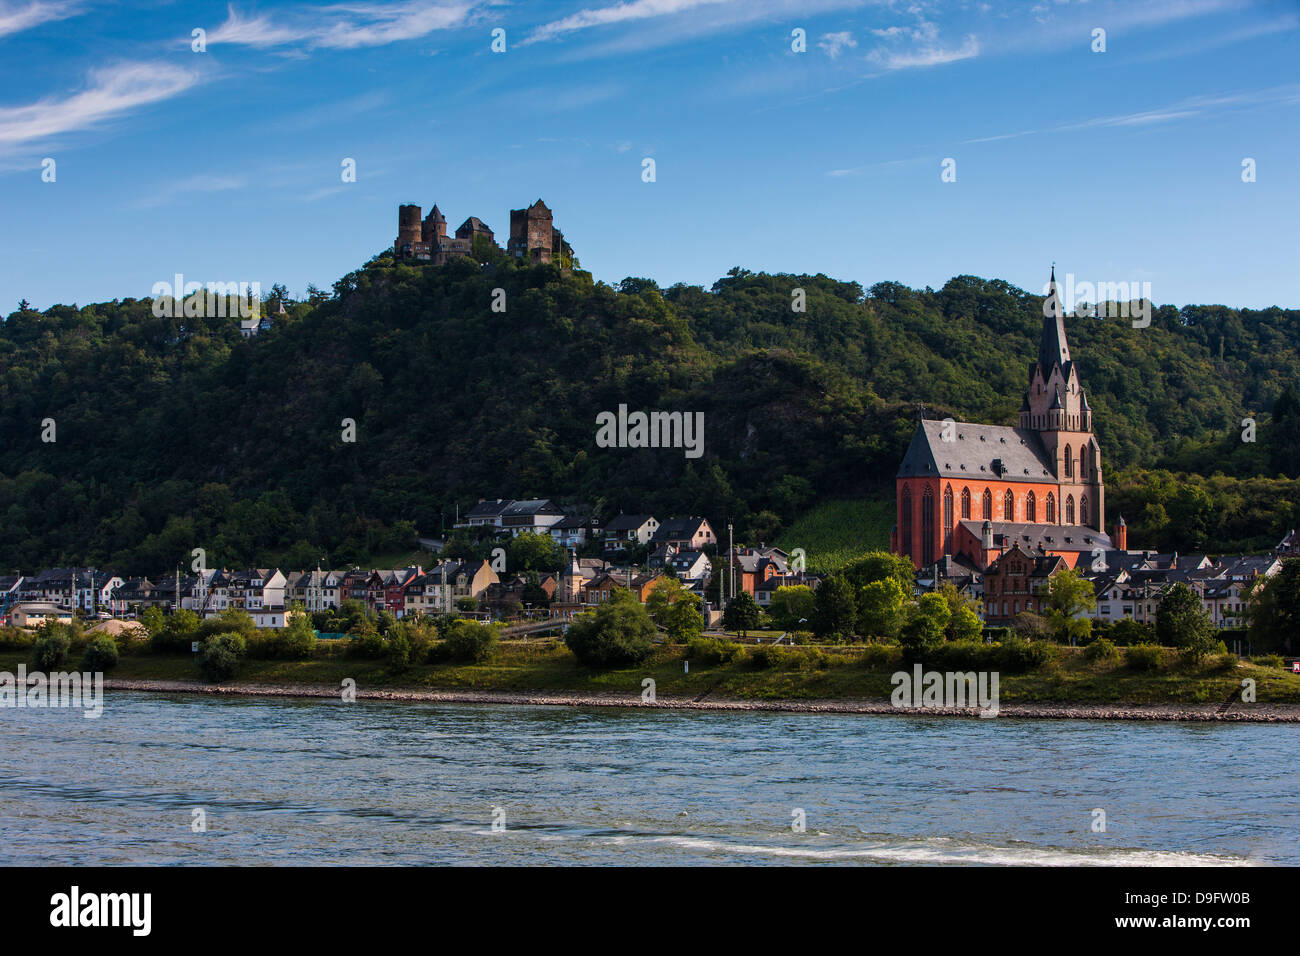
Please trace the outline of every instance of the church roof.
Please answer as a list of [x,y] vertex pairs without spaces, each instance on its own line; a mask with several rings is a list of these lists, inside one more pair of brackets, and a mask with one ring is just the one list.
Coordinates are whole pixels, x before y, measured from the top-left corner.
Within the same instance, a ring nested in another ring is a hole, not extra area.
[[[995,521],[991,522],[994,541],[1008,548],[1017,543],[1026,551],[1037,549],[1048,552],[1090,552],[1097,547],[1107,552],[1114,547],[1108,534],[1086,526]],[[960,522],[977,540],[981,539],[984,522],[972,519],[965,519]]]
[[897,477],[936,477],[993,481],[1037,482],[1055,484],[1054,465],[1036,432],[1028,429],[957,422],[951,426],[951,441],[944,441],[945,421],[921,420],[898,471]]

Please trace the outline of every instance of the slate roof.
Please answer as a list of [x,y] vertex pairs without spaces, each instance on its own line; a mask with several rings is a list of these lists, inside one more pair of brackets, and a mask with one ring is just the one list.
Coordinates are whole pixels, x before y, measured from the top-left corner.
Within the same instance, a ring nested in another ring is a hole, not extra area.
[[604,527],[606,532],[614,532],[636,530],[640,528],[647,522],[653,519],[654,515],[646,514],[627,515],[621,514],[610,520]]
[[1036,432],[1028,429],[968,423],[954,423],[952,441],[943,441],[944,421],[924,420],[919,423],[896,477],[939,477],[960,479],[995,480],[1057,484],[1053,470],[1054,464],[1047,454]]
[[[990,522],[994,536],[995,543],[1000,541],[1008,547],[1017,543],[1026,551],[1040,548],[1045,551],[1082,551],[1091,552],[1095,547],[1109,553],[1113,547],[1111,540],[1107,534],[1085,526],[1073,525],[1036,524],[1015,522]],[[973,519],[965,519],[960,522],[978,541],[982,536],[982,527],[986,522]]]

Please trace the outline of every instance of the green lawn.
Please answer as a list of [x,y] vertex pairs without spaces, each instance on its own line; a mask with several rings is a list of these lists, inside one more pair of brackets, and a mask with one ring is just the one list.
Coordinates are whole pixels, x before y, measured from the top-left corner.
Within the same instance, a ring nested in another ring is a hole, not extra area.
[[[358,660],[336,655],[305,661],[245,661],[236,680],[256,684],[315,684],[337,688],[345,677],[355,679],[360,687],[493,690],[622,694],[639,700],[643,678],[653,677],[660,697],[697,697],[703,694],[720,698],[764,700],[854,699],[887,698],[892,690],[891,674],[903,668],[896,655],[881,657],[881,648],[838,646],[793,649],[772,667],[761,668],[755,665],[752,648],[743,660],[714,664],[693,660],[688,674],[682,666],[687,652],[684,646],[660,646],[648,662],[629,668],[600,671],[580,666],[564,646],[552,641],[502,642],[488,664],[420,664],[395,673],[382,661]],[[1088,663],[1076,649],[1057,648],[1054,659],[1030,674],[1001,674],[1000,698],[1003,703],[1215,703],[1224,701],[1246,676],[1255,679],[1259,703],[1300,703],[1300,675],[1248,663],[1224,672],[1212,664],[1186,668],[1171,652],[1164,667],[1146,673],[1130,671],[1124,664]],[[192,680],[200,677],[191,657],[135,654],[123,656],[111,677],[164,680]],[[29,655],[16,651],[0,651],[0,670],[14,671]],[[877,663],[869,667],[862,658],[872,652]]]

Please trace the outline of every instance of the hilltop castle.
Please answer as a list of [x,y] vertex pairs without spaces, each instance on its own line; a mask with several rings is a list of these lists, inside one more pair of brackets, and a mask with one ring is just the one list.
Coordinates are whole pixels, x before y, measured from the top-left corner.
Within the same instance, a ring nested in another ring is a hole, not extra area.
[[[420,205],[404,204],[399,207],[398,233],[394,246],[395,258],[428,261],[436,265],[445,264],[451,256],[468,256],[474,253],[476,242],[499,250],[493,231],[479,218],[471,216],[455,230],[454,236],[447,236],[447,221],[436,204],[422,221]],[[556,256],[572,257],[572,250],[565,241],[561,232],[553,226],[553,214],[540,197],[532,206],[510,211],[510,235],[505,252],[517,259],[538,263],[549,263]]]

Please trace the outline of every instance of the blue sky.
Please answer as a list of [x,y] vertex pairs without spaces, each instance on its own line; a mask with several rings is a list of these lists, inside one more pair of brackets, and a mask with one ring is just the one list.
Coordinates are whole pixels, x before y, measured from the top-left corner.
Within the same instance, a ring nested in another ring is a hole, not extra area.
[[[939,287],[954,274],[977,274],[1041,291],[1050,263],[1084,281],[1149,281],[1155,302],[1300,307],[1300,3],[1290,0],[891,2],[851,0],[584,0],[577,2],[194,3],[0,2],[0,314],[25,297],[38,307],[146,295],[159,280],[284,282],[295,294],[330,283],[394,241],[398,203],[439,204],[452,227],[475,214],[506,239],[509,210],[543,196],[587,269],[609,283],[631,274],[708,285],[732,266]],[[357,182],[341,182],[343,159],[356,160]],[[656,182],[642,182],[643,159],[655,159]],[[956,182],[940,181],[944,159],[955,160]],[[1255,160],[1256,182],[1242,182],[1243,159]],[[491,51],[494,29],[505,29],[505,53]],[[206,30],[206,52],[192,50],[194,29]],[[795,28],[806,31],[806,52],[793,51]],[[44,159],[54,159],[55,181],[42,181]],[[1097,29],[1105,29],[1105,53],[1092,50]]]

